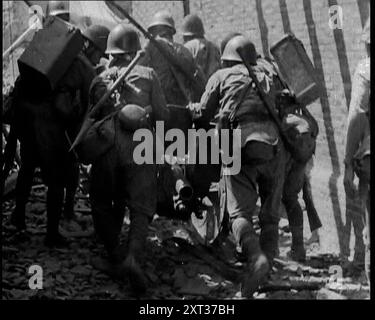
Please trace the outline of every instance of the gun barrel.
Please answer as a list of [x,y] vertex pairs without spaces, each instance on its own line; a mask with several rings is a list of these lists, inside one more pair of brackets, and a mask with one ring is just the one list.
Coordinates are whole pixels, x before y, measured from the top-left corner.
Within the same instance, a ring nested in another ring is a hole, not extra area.
[[188,201],[192,199],[193,195],[193,189],[190,184],[186,179],[178,179],[176,182],[176,191],[179,196],[180,199],[184,201]]
[[191,185],[185,176],[185,175],[181,166],[177,165],[172,165],[172,172],[176,182],[175,183],[175,190],[180,200],[187,201],[191,200],[193,196],[193,189]]

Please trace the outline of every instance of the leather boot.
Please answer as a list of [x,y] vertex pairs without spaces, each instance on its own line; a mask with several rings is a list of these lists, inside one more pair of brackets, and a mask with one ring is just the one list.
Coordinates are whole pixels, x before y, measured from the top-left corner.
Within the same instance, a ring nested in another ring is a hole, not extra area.
[[143,253],[148,232],[148,228],[149,220],[147,216],[141,213],[137,213],[132,215],[129,233],[128,254],[125,260],[124,265],[129,277],[130,283],[135,293],[138,295],[144,294],[146,290],[147,281],[139,263],[140,263],[142,253]]
[[290,252],[288,252],[288,256],[293,260],[298,262],[302,262],[306,261],[306,252],[304,247],[303,230],[303,226],[291,226],[290,228],[292,235],[292,243]]
[[266,256],[260,248],[258,239],[255,235],[251,235],[244,238],[241,244],[241,248],[248,260],[244,277],[241,286],[241,292],[242,296],[248,298],[252,298],[254,293],[258,288],[266,279],[267,274],[270,270],[270,265]]
[[279,236],[278,225],[270,224],[268,224],[261,227],[261,231],[259,239],[261,249],[266,255],[269,261],[269,263],[272,263],[273,259],[279,255],[278,242]]

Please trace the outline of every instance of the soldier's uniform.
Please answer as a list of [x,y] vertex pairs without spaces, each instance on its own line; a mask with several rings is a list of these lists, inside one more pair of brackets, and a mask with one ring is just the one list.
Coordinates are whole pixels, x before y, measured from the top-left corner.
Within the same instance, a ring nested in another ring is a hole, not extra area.
[[[109,151],[102,155],[92,164],[90,197],[95,228],[99,236],[103,241],[109,256],[109,260],[112,266],[120,271],[125,268],[136,290],[145,291],[145,280],[137,264],[143,251],[148,229],[148,224],[156,210],[157,195],[156,174],[156,164],[136,164],[133,158],[133,150],[140,142],[133,141],[134,131],[124,129],[118,117],[114,115],[113,119],[115,128],[115,142]],[[150,121],[146,127],[152,132],[156,120],[167,120],[168,112],[164,96],[158,79],[154,71],[150,68],[137,65],[126,78],[123,84],[97,114],[95,118],[100,119],[113,112],[116,106],[133,104],[150,111]],[[90,93],[90,97],[93,104],[97,102],[118,77],[130,61],[120,61],[111,60],[107,70],[94,80]],[[120,25],[111,31],[108,42],[114,43],[112,35],[116,34],[116,39],[124,39],[124,35],[131,34],[138,39],[137,43],[131,47],[127,41],[117,49],[112,47],[107,50],[108,54],[135,52],[140,49],[138,35],[132,28]],[[123,247],[118,240],[124,216],[125,206],[129,207],[131,223],[128,239],[128,254],[125,260]]]
[[[47,202],[47,210],[48,220],[46,244],[51,246],[63,244],[63,240],[58,232],[58,225],[64,199],[64,186],[66,189],[64,209],[65,216],[72,219],[74,212],[74,197],[78,182],[79,169],[78,160],[73,152],[69,154],[70,142],[77,133],[82,119],[87,109],[89,88],[95,74],[91,60],[82,52],[74,60],[59,82],[54,92],[40,94],[42,89],[38,87],[38,79],[21,77],[17,83],[17,96],[15,100],[16,112],[15,125],[21,144],[22,163],[17,181],[16,192],[16,207],[12,217],[12,223],[21,229],[25,229],[25,207],[31,187],[35,167],[40,166],[44,180],[48,187]],[[89,58],[95,60],[102,55],[99,42],[109,35],[105,27],[94,25],[83,36],[92,43],[85,49],[90,50]],[[69,11],[66,6],[68,4],[55,1],[50,3],[50,14],[67,18]]]
[[[286,171],[283,189],[282,201],[285,207],[287,214],[292,237],[291,251],[289,252],[289,256],[293,259],[299,261],[304,261],[306,257],[306,253],[304,248],[303,227],[303,212],[298,200],[298,195],[302,190],[306,182],[306,173],[307,162],[298,161],[293,158],[289,152],[286,152]],[[311,196],[308,190],[304,190],[304,199],[306,199],[306,205],[310,211],[309,220],[315,225],[312,227],[316,228],[321,226],[319,218],[316,212],[310,212],[315,209]],[[278,72],[275,65],[265,58],[258,57],[256,65],[274,78],[278,78]],[[313,136],[318,136],[318,125],[311,115],[309,114],[307,110],[302,111],[307,114],[311,120],[309,124],[305,119],[300,119],[300,125],[313,132]],[[283,105],[278,108],[285,109],[292,107],[296,103],[292,100]]]
[[354,173],[359,177],[359,184],[358,188],[360,200],[366,216],[366,224],[364,233],[366,249],[365,264],[368,280],[370,279],[370,226],[369,222],[370,204],[370,197],[369,193],[370,183],[370,58],[369,54],[370,44],[370,21],[368,20],[366,24],[362,38],[366,45],[368,52],[368,57],[359,62],[354,75],[352,89],[352,95],[349,109],[347,138],[345,156],[345,172],[344,183],[346,191],[350,196],[353,196],[353,187]]
[[221,65],[220,62],[220,53],[218,47],[213,43],[205,38],[204,35],[205,33],[202,21],[197,15],[187,15],[184,19],[182,27],[182,34],[185,41],[184,45],[191,53],[197,65],[203,72],[207,80],[209,79],[211,75],[219,69]]
[[17,95],[15,102],[16,107],[15,124],[21,146],[22,165],[19,172],[16,189],[16,208],[12,218],[16,225],[24,225],[25,205],[30,191],[33,173],[36,166],[40,165],[42,172],[43,179],[48,187],[47,198],[47,244],[59,244],[59,237],[58,228],[64,196],[64,187],[73,180],[78,169],[78,164],[73,153],[69,153],[70,144],[67,139],[67,135],[71,137],[78,131],[79,121],[83,116],[87,107],[89,87],[91,82],[95,75],[93,67],[86,57],[80,54],[73,62],[54,91],[47,96],[35,95],[31,79],[20,78]]
[[[203,24],[201,20],[197,15],[191,14],[185,16],[182,26],[182,34],[184,41],[184,46],[189,50],[193,57],[196,64],[202,71],[207,81],[221,66],[219,48],[213,43],[204,37],[205,32]],[[220,177],[220,165],[208,164],[195,164],[194,168],[190,171],[191,181],[196,196],[201,199],[208,195],[210,186],[212,182],[217,182]],[[211,150],[210,144],[213,141],[209,141],[206,149]],[[199,157],[199,150],[197,150],[197,160]],[[210,153],[206,156],[210,159]]]
[[[173,58],[184,71],[179,68],[174,68],[175,72],[172,71],[171,64],[155,46],[151,42],[147,42],[144,48],[145,56],[141,62],[142,65],[150,67],[154,69],[160,81],[167,104],[185,106],[192,101],[199,101],[201,95],[204,89],[204,83],[200,83],[200,89],[196,90],[186,74],[190,74],[191,78],[196,77],[199,71],[196,66],[193,58],[189,50],[182,45],[164,37],[156,36],[156,39],[165,50],[169,56]],[[162,25],[170,28],[173,35],[175,33],[174,22],[171,16],[168,13],[160,12],[155,15],[153,22],[149,25],[148,30],[151,32],[153,28]]]
[[[269,269],[269,261],[276,256],[278,249],[278,232],[279,212],[285,169],[285,151],[277,128],[258,94],[252,85],[245,95],[242,103],[237,110],[234,120],[234,128],[241,129],[241,140],[242,154],[249,145],[253,150],[255,155],[265,159],[247,159],[243,153],[240,173],[233,175],[223,175],[224,189],[221,204],[229,215],[231,230],[236,240],[248,258],[249,266],[247,277],[243,284],[243,294],[250,297]],[[249,82],[249,76],[248,71],[238,54],[235,54],[237,48],[247,43],[245,37],[234,37],[227,45],[222,56],[222,60],[235,61],[239,63],[227,68],[217,71],[209,80],[201,100],[200,107],[201,117],[197,122],[198,126],[210,121],[218,111],[232,110],[236,107],[241,92]],[[276,88],[272,78],[259,67],[254,65],[253,69],[267,94],[274,95]],[[262,204],[259,217],[261,229],[260,246],[250,221],[252,215],[255,211],[257,200],[260,195]],[[266,253],[268,259],[263,255],[262,250]],[[256,63],[254,58],[252,64]],[[252,47],[253,52],[256,48]]]

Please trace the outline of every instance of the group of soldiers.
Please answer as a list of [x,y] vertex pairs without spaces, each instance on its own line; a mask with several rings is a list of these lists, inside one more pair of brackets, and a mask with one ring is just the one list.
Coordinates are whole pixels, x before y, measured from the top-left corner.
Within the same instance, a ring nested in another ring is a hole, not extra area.
[[[191,211],[199,211],[202,205],[201,200],[208,194],[211,182],[220,181],[220,208],[227,217],[228,228],[232,233],[246,261],[241,287],[243,297],[251,297],[272,269],[272,261],[278,254],[279,220],[281,202],[285,206],[292,235],[291,258],[302,262],[306,257],[303,234],[303,213],[297,197],[303,188],[307,206],[314,210],[306,169],[308,161],[298,162],[289,154],[278,129],[249,77],[249,66],[256,75],[266,94],[276,101],[282,93],[288,95],[275,63],[258,55],[254,45],[246,36],[232,32],[222,40],[220,49],[206,39],[202,20],[196,15],[185,16],[182,26],[183,45],[175,42],[173,38],[176,33],[175,22],[168,12],[162,11],[155,14],[147,29],[153,40],[147,41],[142,49],[138,32],[130,24],[120,24],[111,30],[101,25],[92,25],[82,32],[84,46],[59,82],[57,88],[44,95],[34,89],[34,79],[21,75],[17,80],[12,94],[14,109],[11,123],[20,142],[22,163],[19,171],[16,189],[16,206],[10,221],[20,230],[25,229],[25,207],[31,188],[35,168],[40,166],[44,182],[47,186],[47,232],[45,244],[53,248],[67,245],[67,240],[59,232],[59,224],[62,214],[69,219],[74,218],[74,197],[78,183],[80,156],[80,145],[73,152],[69,150],[87,114],[96,123],[108,118],[114,131],[111,145],[91,163],[90,200],[95,230],[105,247],[108,259],[93,259],[93,265],[117,278],[129,278],[134,290],[141,294],[147,289],[147,282],[142,270],[142,260],[149,225],[157,210],[160,170],[156,164],[135,164],[132,153],[139,143],[133,139],[136,128],[148,128],[155,138],[155,123],[163,120],[168,128],[174,128],[178,122],[171,106],[185,107],[191,114],[192,124],[198,129],[210,129],[214,120],[235,111],[230,128],[241,129],[241,171],[235,175],[224,175],[221,166],[197,164],[190,179],[194,190],[194,199]],[[144,55],[108,99],[94,112],[90,112],[137,56],[141,49]],[[49,1],[49,14],[69,22],[69,12],[62,1]],[[131,222],[126,246],[119,241],[126,208],[129,212]],[[259,238],[255,232],[251,218],[256,209],[258,197],[261,201],[259,220],[261,230]],[[318,218],[312,230],[322,226]]]

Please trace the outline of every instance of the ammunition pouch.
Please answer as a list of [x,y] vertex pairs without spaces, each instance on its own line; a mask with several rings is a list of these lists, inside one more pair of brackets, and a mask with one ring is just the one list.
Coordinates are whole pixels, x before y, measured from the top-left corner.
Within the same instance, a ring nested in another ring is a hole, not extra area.
[[103,119],[92,124],[88,130],[79,146],[77,148],[77,152],[82,163],[86,165],[91,164],[99,157],[103,154],[107,152],[113,146],[115,142],[115,123],[114,114],[111,114]]

